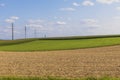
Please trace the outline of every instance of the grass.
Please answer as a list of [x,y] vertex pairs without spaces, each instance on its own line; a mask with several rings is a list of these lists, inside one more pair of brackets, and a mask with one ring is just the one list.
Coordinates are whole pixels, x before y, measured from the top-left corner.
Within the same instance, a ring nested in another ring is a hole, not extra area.
[[9,42],[8,40],[7,44],[6,42],[4,46],[2,46],[3,44],[1,41],[0,44],[1,45],[0,48],[1,51],[43,51],[58,50],[63,50],[78,49],[87,48],[100,47],[107,46],[120,45],[120,37],[113,37],[115,38],[111,37],[113,38],[97,38],[93,39],[95,38],[91,39],[77,39],[61,40],[57,39],[59,40],[42,40],[38,39],[28,40],[30,39],[26,40],[18,40]]
[[68,78],[70,79],[66,78],[59,78],[49,77],[45,78],[35,77],[0,77],[0,80],[120,80],[120,78],[112,78],[108,77],[98,78],[91,77],[87,78],[82,78],[72,79]]
[[37,40],[38,39],[21,39],[17,40],[0,40],[0,46],[12,45],[17,44],[25,43]]

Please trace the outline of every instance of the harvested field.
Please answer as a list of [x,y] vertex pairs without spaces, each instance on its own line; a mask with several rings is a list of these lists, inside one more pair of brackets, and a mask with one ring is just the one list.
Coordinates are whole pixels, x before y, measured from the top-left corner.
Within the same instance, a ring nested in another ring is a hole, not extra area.
[[107,76],[120,77],[120,46],[110,46],[112,47],[107,47],[95,48],[87,49],[71,50],[55,51],[37,52],[0,52],[0,75],[3,76],[42,76],[40,77],[50,76],[69,77],[80,77],[95,76],[99,77],[100,76]]

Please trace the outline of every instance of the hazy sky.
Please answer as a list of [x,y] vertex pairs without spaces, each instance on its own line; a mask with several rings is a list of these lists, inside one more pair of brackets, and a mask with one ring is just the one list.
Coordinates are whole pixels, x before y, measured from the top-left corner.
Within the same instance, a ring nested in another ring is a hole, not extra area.
[[24,36],[24,27],[26,24],[27,28],[27,36],[30,37],[34,37],[34,33],[33,35],[35,28],[37,31],[37,36],[39,37],[43,37],[45,34],[50,37],[53,36],[78,36],[87,35],[114,34],[120,34],[120,0],[0,0],[0,39],[11,39],[11,22],[14,22],[15,26],[15,37],[18,38],[23,38]]

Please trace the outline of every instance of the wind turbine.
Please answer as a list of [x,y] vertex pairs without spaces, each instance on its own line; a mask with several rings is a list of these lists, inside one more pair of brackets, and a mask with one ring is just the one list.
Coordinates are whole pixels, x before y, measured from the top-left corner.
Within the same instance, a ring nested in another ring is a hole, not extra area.
[[27,37],[27,26],[25,26],[25,40]]
[[35,27],[34,32],[34,38],[37,38],[37,31]]
[[11,24],[11,28],[12,32],[11,30],[12,34],[12,40],[14,40],[14,22],[19,19],[19,17],[13,16],[8,19],[6,19],[6,22]]
[[14,23],[12,21],[11,25],[12,23],[12,40],[14,40]]

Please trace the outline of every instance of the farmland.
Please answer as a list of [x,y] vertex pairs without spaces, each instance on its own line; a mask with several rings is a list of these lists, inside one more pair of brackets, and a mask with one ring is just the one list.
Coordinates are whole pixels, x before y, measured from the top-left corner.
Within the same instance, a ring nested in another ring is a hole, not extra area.
[[92,77],[90,76],[99,77],[107,76],[114,77],[120,77],[120,62],[119,64],[120,58],[120,46],[112,46],[110,47],[95,48],[89,49],[85,49],[71,50],[55,51],[29,52],[0,52],[0,75],[3,76],[15,76],[19,77],[22,76],[36,76],[45,77],[49,76],[56,77],[74,78],[85,77]]
[[60,50],[68,50],[75,49],[90,48],[99,47],[108,46],[119,45],[120,43],[120,37],[109,37],[105,38],[104,36],[102,37],[84,37],[80,38],[82,37],[78,38],[80,37],[76,38],[77,37],[69,38],[56,38],[40,39],[30,39],[24,40],[23,38],[23,40],[7,41],[0,41],[0,51],[22,51],[22,52],[26,51],[30,52],[28,51],[45,51]]
[[0,80],[119,80],[119,78],[114,78],[108,77],[96,78],[92,77],[84,78],[71,78],[73,79],[69,78],[65,78],[53,77],[42,78],[40,77],[1,77]]
[[[0,43],[0,80],[69,80],[73,78],[78,78],[77,80],[119,80],[120,74],[120,37],[118,36],[92,36],[90,37],[76,37],[56,38],[52,38],[30,39],[12,40],[1,40]],[[108,76],[106,77],[104,79],[104,76]],[[88,79],[87,78],[87,77],[91,77]],[[96,78],[91,78],[93,77],[95,77]],[[100,78],[103,77],[103,79]]]

